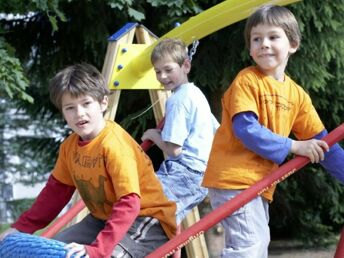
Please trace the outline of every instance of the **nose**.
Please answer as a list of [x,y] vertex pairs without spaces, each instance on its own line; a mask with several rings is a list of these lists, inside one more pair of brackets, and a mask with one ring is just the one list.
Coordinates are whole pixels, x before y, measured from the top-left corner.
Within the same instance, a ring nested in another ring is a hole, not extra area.
[[162,79],[166,78],[167,76],[165,72],[161,72],[160,77]]
[[77,112],[76,113],[78,117],[82,117],[85,113],[85,110],[83,106],[79,105],[77,107]]
[[264,48],[269,47],[270,46],[270,42],[268,38],[264,37],[261,42],[261,47]]

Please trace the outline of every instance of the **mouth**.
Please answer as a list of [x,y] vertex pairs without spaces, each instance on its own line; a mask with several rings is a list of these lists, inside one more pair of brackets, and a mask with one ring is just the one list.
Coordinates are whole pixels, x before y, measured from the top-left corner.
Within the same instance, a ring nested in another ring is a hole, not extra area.
[[77,128],[78,127],[82,127],[85,126],[88,122],[89,121],[83,120],[76,123]]
[[169,87],[173,85],[173,84],[170,80],[169,82],[165,82],[163,83],[164,87]]
[[273,54],[263,53],[265,54],[260,54],[259,57],[264,58],[268,57],[272,57],[275,55]]

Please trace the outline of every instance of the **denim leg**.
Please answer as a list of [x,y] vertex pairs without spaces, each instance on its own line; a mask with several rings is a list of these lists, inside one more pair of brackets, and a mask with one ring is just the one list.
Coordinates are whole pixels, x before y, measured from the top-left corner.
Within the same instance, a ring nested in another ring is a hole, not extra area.
[[[225,247],[222,252],[222,258],[268,258],[268,247],[270,240],[270,232],[268,224],[269,222],[268,203],[262,196],[257,196],[257,197],[236,211],[230,216],[225,218],[221,223],[223,225],[225,232]],[[209,189],[209,195],[212,208],[215,209],[230,199],[231,199],[241,192],[240,190]]]
[[159,169],[156,173],[163,187],[164,192],[168,199],[176,202],[177,209],[176,212],[176,220],[178,225],[183,219],[186,215],[206,197],[207,193],[207,189],[201,186],[203,178],[203,174],[191,171],[186,167],[176,162],[172,161],[164,161],[161,165]]

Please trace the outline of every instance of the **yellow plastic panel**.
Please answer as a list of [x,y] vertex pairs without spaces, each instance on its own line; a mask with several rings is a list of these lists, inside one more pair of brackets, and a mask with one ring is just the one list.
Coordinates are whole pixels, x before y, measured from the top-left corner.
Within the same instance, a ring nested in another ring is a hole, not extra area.
[[[137,71],[133,70],[133,66],[129,66],[132,60],[138,60],[134,62],[141,62],[142,59],[135,59],[150,45],[146,44],[120,44],[115,61],[114,68],[111,75],[111,79],[109,83],[109,88],[118,90],[125,89],[163,89],[163,86],[156,80],[156,76],[154,71],[151,65],[147,71],[139,75]],[[139,67],[144,64],[136,63],[135,67]]]

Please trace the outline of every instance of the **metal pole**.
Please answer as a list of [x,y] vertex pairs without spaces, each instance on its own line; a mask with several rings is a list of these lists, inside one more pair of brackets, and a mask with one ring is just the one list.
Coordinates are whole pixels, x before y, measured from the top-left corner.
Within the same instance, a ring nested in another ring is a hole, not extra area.
[[344,256],[344,230],[343,228],[341,235],[337,248],[335,254],[334,258],[343,258]]
[[[272,172],[256,184],[245,190],[235,197],[222,205],[205,216],[200,220],[177,236],[161,246],[145,258],[155,258],[166,257],[177,251],[197,237],[201,235],[210,228],[226,217],[231,215],[235,211],[271,187],[282,181],[302,167],[309,163],[309,159],[305,157],[297,156]],[[325,141],[331,146],[344,138],[344,123],[343,123],[322,139]]]

